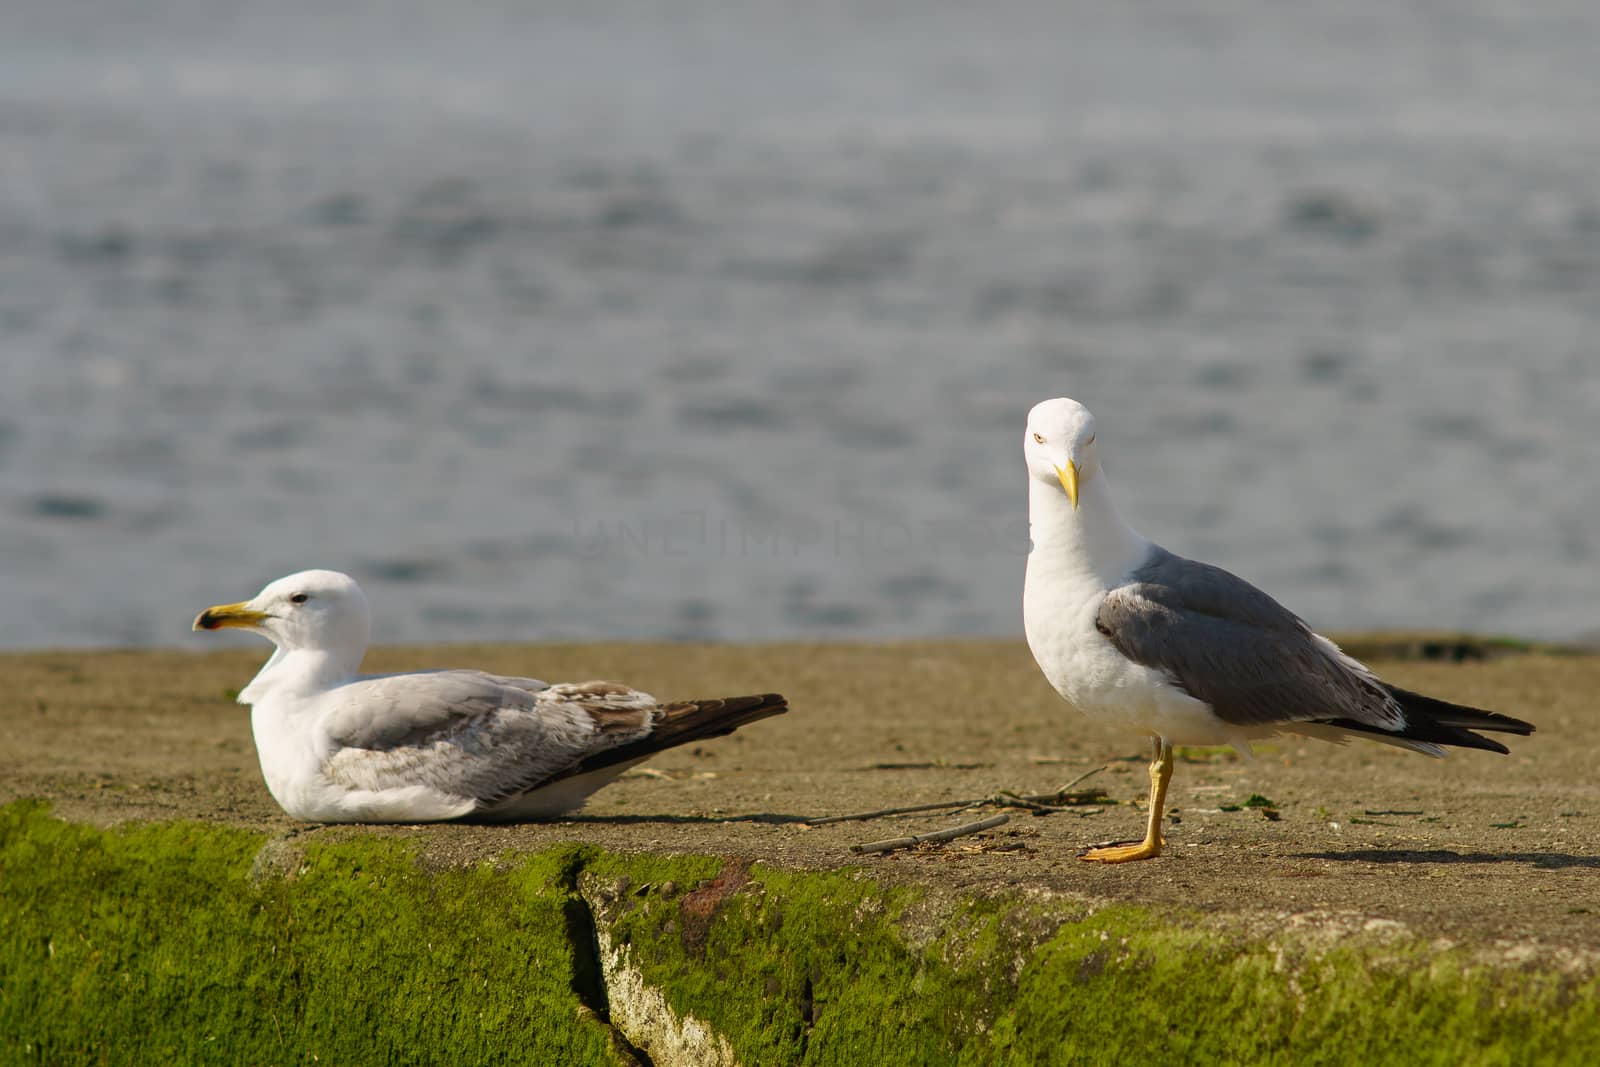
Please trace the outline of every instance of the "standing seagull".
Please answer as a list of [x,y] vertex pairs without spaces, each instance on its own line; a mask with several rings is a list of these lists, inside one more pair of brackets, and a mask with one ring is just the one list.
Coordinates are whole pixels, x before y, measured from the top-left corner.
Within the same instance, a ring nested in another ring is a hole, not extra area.
[[1266,594],[1222,569],[1178,557],[1133,531],[1117,513],[1098,454],[1094,416],[1078,402],[1063,398],[1041,401],[1029,414],[1024,447],[1029,476],[1030,553],[1024,582],[1024,625],[1030,649],[1052,687],[1078,710],[1154,736],[1147,836],[1137,845],[1092,849],[1082,859],[1112,863],[1157,857],[1163,844],[1160,827],[1173,766],[1172,745],[1247,744],[1249,739],[1287,731],[1339,742],[1360,736],[1443,757],[1443,744],[1507,753],[1505,746],[1470,731],[1480,729],[1527,735],[1535,728],[1522,720],[1419,695],[1384,682]]
[[650,695],[610,681],[557,684],[466,669],[365,676],[356,674],[368,642],[371,612],[356,581],[338,572],[314,569],[276,580],[249,601],[205,609],[194,622],[195,630],[244,628],[273,640],[277,650],[237,699],[252,706],[252,728],[265,781],[280,806],[293,817],[316,822],[424,822],[465,818],[506,822],[554,815],[581,806],[588,796],[628,768],[664,749],[729,733],[741,726],[788,710],[784,697],[774,694],[660,704]]

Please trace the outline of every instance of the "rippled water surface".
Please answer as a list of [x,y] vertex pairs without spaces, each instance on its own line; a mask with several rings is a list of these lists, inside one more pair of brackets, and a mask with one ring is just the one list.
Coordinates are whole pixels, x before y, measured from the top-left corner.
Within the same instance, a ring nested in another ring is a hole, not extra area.
[[380,640],[876,637],[1019,633],[1026,511],[1019,437],[1032,401],[1066,393],[1092,405],[1125,515],[1161,543],[1243,573],[1321,627],[1438,626],[1566,639],[1599,630],[1600,310],[1600,8],[1587,3],[1453,6],[1189,4],[235,4],[165,0],[131,7],[19,0],[0,48],[0,646],[182,644],[193,612],[305,565],[349,569],[369,587]]

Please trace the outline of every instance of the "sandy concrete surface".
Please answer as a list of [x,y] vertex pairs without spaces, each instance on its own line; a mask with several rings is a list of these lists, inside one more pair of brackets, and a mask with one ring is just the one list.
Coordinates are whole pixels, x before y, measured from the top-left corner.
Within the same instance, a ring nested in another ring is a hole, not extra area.
[[[1511,756],[1459,751],[1443,762],[1377,744],[1335,745],[1289,738],[1262,745],[1254,761],[1211,750],[1188,751],[1174,779],[1168,853],[1153,861],[1107,867],[1077,861],[1083,848],[1142,834],[1147,744],[1104,729],[1069,710],[1045,684],[1020,641],[867,645],[698,646],[694,645],[476,646],[374,649],[364,666],[374,671],[462,665],[557,680],[616,678],[668,699],[778,690],[791,698],[792,712],[699,747],[667,753],[599,793],[582,813],[561,821],[515,826],[311,827],[279,812],[259,778],[246,710],[230,701],[265,659],[266,648],[214,652],[29,653],[0,656],[0,801],[43,796],[63,818],[105,825],[132,820],[198,819],[286,835],[403,835],[440,863],[472,862],[501,852],[577,840],[624,852],[688,852],[745,857],[798,869],[858,866],[882,880],[939,883],[952,889],[1042,888],[1072,897],[1188,907],[1274,923],[1319,920],[1399,922],[1420,935],[1488,945],[1532,942],[1592,958],[1600,951],[1600,785],[1594,772],[1600,656],[1498,653],[1464,662],[1375,657],[1379,673],[1408,688],[1530,719],[1539,733],[1510,740]],[[1100,785],[1111,801],[1040,816],[1015,809],[1007,826],[949,844],[876,856],[851,855],[850,844],[953,826],[1000,809],[806,826],[807,818],[1014,791],[1039,794],[1103,765],[1083,786]],[[1355,652],[1380,656],[1424,647],[1412,641],[1353,640]],[[1254,794],[1272,800],[1278,819],[1242,804]]]

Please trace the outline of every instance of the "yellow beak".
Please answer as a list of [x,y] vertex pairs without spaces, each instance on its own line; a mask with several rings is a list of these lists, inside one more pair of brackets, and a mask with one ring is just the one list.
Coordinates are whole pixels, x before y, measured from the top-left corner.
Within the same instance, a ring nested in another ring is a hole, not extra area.
[[223,628],[254,627],[271,617],[266,613],[249,608],[248,601],[206,608],[194,621],[193,630],[214,630]]
[[1057,467],[1055,469],[1059,480],[1073,506],[1074,510],[1078,509],[1079,493],[1079,474],[1075,462],[1069,459],[1065,468]]

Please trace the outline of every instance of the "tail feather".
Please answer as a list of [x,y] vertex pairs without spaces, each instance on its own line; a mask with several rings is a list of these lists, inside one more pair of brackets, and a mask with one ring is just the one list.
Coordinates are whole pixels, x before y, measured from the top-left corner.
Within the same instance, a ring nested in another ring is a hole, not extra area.
[[786,699],[778,693],[684,701],[662,705],[657,712],[651,733],[640,740],[599,752],[576,764],[551,780],[571,777],[618,764],[635,762],[658,752],[688,743],[730,734],[742,726],[786,712],[788,708]]
[[1535,725],[1513,717],[1433,698],[1384,683],[1385,688],[1403,708],[1406,721],[1405,729],[1396,732],[1348,719],[1329,719],[1320,722],[1340,729],[1386,739],[1411,741],[1432,745],[1449,745],[1508,754],[1510,750],[1499,742],[1471,731],[1482,730],[1530,736],[1535,730]]

